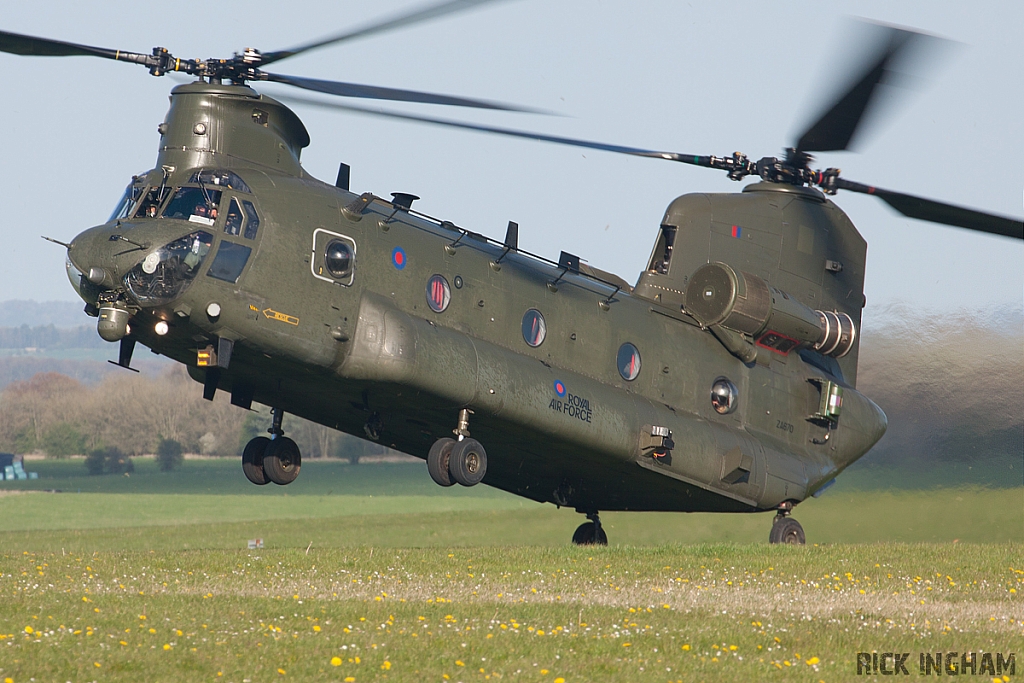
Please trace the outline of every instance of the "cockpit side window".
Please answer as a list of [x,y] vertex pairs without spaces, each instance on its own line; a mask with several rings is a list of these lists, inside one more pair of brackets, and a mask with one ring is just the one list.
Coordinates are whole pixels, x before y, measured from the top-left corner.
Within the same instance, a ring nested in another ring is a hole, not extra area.
[[260,219],[252,202],[243,200],[243,204],[246,216],[246,221],[244,235],[245,239],[255,239],[260,223]]
[[165,218],[182,219],[208,226],[212,226],[216,220],[219,205],[221,197],[221,191],[203,187],[182,187],[177,189],[162,215]]
[[225,221],[224,230],[225,234],[236,236],[240,234],[243,220],[242,211],[236,198],[232,198],[230,203]]
[[216,188],[226,188],[245,193],[251,194],[251,190],[243,180],[236,174],[230,171],[215,169],[206,169],[194,172],[190,179],[190,183],[209,186]]

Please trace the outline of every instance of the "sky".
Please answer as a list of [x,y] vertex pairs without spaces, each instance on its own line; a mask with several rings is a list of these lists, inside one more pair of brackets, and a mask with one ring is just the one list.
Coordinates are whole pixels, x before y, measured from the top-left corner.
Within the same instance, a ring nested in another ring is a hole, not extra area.
[[[1009,216],[1024,216],[1024,124],[1024,44],[1019,39],[1024,3],[902,2],[637,2],[506,0],[392,32],[310,52],[275,64],[269,71],[499,100],[559,112],[561,117],[382,102],[381,108],[675,152],[724,155],[740,150],[754,158],[781,154],[844,81],[864,34],[850,17],[907,26],[952,40],[952,47],[934,56],[917,88],[863,136],[857,152],[821,154],[816,167],[839,166],[848,179]],[[690,192],[737,192],[742,188],[718,170],[440,128],[295,105],[313,140],[302,161],[311,174],[332,183],[341,160],[351,165],[353,192],[414,192],[418,210],[500,239],[510,219],[520,223],[520,247],[555,260],[562,249],[633,281],[647,261],[664,209],[674,197]],[[152,77],[140,66],[91,58],[28,58],[0,53],[0,236],[0,299],[74,300],[63,270],[63,248],[39,239],[41,234],[64,240],[107,219],[131,175],[155,166],[158,134],[174,79]],[[159,44],[180,57],[226,57],[245,48],[283,50],[423,3],[397,1],[305,0],[173,5],[115,0],[31,3],[0,0],[0,29],[141,53]],[[1024,242],[906,219],[871,197],[843,192],[835,198],[868,241],[865,325],[880,321],[897,306],[939,317],[966,310],[1009,312],[1020,321],[1024,297]],[[306,93],[283,86],[256,84],[267,95]]]

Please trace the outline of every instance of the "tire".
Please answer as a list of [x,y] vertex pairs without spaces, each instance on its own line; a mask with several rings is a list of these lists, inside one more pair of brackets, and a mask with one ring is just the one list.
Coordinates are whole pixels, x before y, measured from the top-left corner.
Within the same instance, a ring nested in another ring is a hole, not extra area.
[[473,486],[481,482],[486,474],[487,464],[487,457],[486,452],[482,445],[474,439],[467,438],[460,442],[456,442],[452,449],[448,465],[451,478],[463,486]]
[[287,485],[294,481],[299,474],[301,466],[301,454],[296,443],[288,437],[279,436],[270,441],[263,458],[263,467],[268,479],[278,485]]
[[442,487],[449,487],[455,484],[449,470],[449,463],[452,450],[456,443],[455,439],[448,437],[442,437],[433,444],[427,456],[427,466],[428,472],[433,481]]
[[589,521],[580,525],[576,530],[572,539],[573,544],[578,545],[608,545],[607,535],[602,527],[598,532],[594,522]]
[[783,517],[774,519],[769,538],[769,544],[780,544],[805,545],[805,535],[801,525],[796,520],[789,517]]
[[243,472],[248,480],[254,484],[262,486],[268,484],[269,480],[266,475],[263,463],[266,450],[270,443],[270,439],[263,437],[257,437],[250,440],[245,447],[242,456],[242,466]]

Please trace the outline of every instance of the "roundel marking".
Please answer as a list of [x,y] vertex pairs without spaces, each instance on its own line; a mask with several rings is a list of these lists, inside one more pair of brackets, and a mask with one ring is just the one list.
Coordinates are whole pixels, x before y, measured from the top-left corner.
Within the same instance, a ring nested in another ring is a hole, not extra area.
[[564,397],[566,393],[566,388],[562,381],[556,380],[554,383],[554,389],[556,393],[559,397]]
[[392,253],[392,262],[396,269],[401,270],[405,268],[407,261],[406,253],[402,247],[395,247]]

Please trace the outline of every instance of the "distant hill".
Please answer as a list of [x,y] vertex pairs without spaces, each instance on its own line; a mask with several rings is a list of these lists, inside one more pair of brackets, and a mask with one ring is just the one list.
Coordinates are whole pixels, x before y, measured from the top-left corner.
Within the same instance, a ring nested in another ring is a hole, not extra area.
[[9,300],[0,302],[0,325],[7,327],[18,327],[25,325],[32,327],[52,325],[56,327],[75,327],[91,324],[91,319],[86,316],[83,311],[84,304],[81,300],[36,302],[32,300]]

